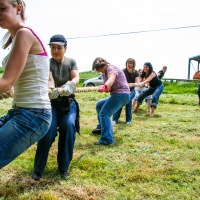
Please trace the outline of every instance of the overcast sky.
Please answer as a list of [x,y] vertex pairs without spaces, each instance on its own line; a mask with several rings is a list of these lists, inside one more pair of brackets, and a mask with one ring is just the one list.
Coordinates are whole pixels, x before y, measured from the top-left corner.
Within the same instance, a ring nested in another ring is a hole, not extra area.
[[[200,54],[200,12],[199,13],[200,0],[134,0],[52,0],[44,1],[38,0],[30,1],[26,1],[27,7],[26,11],[27,19],[26,24],[30,27],[34,29],[44,42],[46,46],[50,37],[55,34],[63,34],[68,40],[68,49],[66,55],[73,58],[77,61],[79,71],[86,71],[91,70],[91,66],[94,59],[99,56],[103,57],[109,62],[121,68],[125,68],[125,62],[127,58],[131,57],[136,60],[136,69],[142,68],[143,64],[147,61],[151,62],[156,72],[160,70],[165,65],[169,67],[165,77],[170,78],[187,78],[188,66],[188,58]],[[196,28],[186,28],[167,30],[162,30],[163,29],[194,26],[199,26]],[[0,60],[8,52],[0,50]],[[197,67],[195,61],[191,70],[191,76]],[[5,31],[0,29],[0,38],[4,35]],[[150,30],[159,30],[161,31],[142,32]]]

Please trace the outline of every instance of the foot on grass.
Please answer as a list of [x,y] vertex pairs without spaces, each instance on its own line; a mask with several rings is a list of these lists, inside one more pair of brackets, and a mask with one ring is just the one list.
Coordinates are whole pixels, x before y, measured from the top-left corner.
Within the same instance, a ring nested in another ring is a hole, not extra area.
[[150,112],[150,116],[149,114],[150,117],[154,117],[154,113]]

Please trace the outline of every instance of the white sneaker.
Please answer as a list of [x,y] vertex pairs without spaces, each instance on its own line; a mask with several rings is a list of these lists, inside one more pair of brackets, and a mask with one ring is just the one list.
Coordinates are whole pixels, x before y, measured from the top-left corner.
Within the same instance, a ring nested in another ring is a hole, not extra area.
[[130,125],[132,123],[130,122],[126,122],[127,125]]

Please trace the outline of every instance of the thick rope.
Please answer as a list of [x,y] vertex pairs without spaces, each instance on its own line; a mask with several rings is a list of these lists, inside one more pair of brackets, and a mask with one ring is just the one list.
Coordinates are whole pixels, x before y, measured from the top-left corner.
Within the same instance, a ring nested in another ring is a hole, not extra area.
[[[98,91],[99,89],[99,87],[78,87],[77,89],[76,87],[75,93],[79,93],[86,92]],[[49,95],[51,93],[53,89],[49,89]],[[64,88],[59,88],[60,91],[64,90],[62,89]]]
[[[99,87],[77,87],[75,91],[75,93],[90,92],[94,91],[98,91],[99,89]],[[13,88],[12,89],[8,91],[1,94],[0,95],[0,100],[1,100],[5,98],[10,98],[10,97],[12,98],[14,93]],[[49,95],[52,91],[52,89],[49,89]],[[62,88],[59,88],[59,90],[62,90]]]

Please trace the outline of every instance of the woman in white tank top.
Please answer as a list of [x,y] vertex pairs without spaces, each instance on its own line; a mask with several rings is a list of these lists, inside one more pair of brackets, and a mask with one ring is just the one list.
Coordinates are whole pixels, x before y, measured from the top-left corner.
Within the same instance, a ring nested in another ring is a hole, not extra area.
[[23,0],[0,0],[0,27],[8,30],[8,31],[2,40],[2,46],[5,50],[11,44],[11,49],[9,55],[4,59],[3,64],[5,68],[2,78],[0,80],[0,94],[7,91],[14,87],[13,108],[9,110],[5,116],[0,118],[0,169],[9,163],[22,153],[46,134],[50,126],[52,117],[51,114],[51,110],[50,101],[48,95],[49,62],[49,60],[45,49],[40,40],[34,32],[24,24],[25,18],[25,4]]

